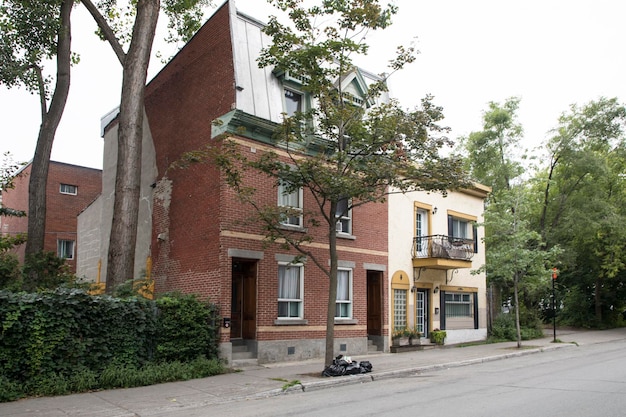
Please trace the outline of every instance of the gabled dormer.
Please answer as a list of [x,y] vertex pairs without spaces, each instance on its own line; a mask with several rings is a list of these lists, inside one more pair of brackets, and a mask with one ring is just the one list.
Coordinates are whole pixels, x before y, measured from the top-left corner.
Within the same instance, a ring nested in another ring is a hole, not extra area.
[[355,68],[343,76],[334,84],[342,94],[345,100],[356,106],[364,108],[368,108],[375,104],[375,100],[369,96],[369,89],[362,72],[359,68]]

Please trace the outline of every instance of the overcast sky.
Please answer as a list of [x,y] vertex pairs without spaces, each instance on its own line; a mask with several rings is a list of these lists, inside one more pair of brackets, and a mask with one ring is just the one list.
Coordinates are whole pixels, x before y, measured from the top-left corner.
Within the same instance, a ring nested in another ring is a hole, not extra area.
[[[374,74],[383,72],[397,45],[414,43],[420,51],[417,61],[393,76],[390,82],[391,94],[399,99],[404,107],[413,108],[425,94],[434,94],[435,103],[444,107],[445,124],[452,128],[452,137],[464,136],[481,128],[481,117],[489,101],[502,102],[511,95],[521,97],[519,120],[525,131],[524,143],[529,147],[540,145],[548,136],[548,131],[556,126],[558,116],[574,103],[582,104],[600,97],[617,97],[622,102],[626,101],[626,2],[615,0],[395,0],[400,9],[391,28],[367,37],[371,47],[370,57],[360,65]],[[102,168],[102,139],[100,135],[100,118],[120,103],[121,68],[108,45],[97,40],[91,18],[80,5],[73,13],[73,49],[81,55],[81,62],[73,68],[70,95],[52,152],[52,160],[97,168]],[[18,162],[32,159],[40,123],[38,99],[21,89],[8,90],[0,86],[0,152],[10,151]],[[274,10],[262,0],[237,0],[237,8],[263,21]],[[151,79],[163,65],[158,58],[153,58],[149,73]],[[154,48],[172,54],[160,43]]]

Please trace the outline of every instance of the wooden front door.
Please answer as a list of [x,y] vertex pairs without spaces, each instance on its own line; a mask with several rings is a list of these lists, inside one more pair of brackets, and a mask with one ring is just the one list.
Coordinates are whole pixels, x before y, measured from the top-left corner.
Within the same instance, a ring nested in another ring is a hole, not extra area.
[[257,261],[233,260],[232,271],[232,291],[231,314],[231,339],[243,338],[244,339],[256,339],[256,283]]
[[368,335],[382,335],[382,272],[376,271],[371,271],[367,270],[367,331]]

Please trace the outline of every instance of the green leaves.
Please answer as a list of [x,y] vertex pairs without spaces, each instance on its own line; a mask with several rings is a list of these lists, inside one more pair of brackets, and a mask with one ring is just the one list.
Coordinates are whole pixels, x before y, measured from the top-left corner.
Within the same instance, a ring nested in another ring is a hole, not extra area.
[[[155,301],[132,298],[120,299],[107,296],[91,296],[81,290],[60,289],[53,292],[37,293],[14,293],[0,290],[0,381],[14,386],[13,399],[20,387],[28,393],[59,394],[81,387],[88,389],[97,388],[96,380],[106,388],[137,385],[183,378],[181,374],[157,367],[157,362],[171,363],[178,361],[177,367],[189,375],[204,376],[214,373],[214,365],[206,364],[206,358],[217,358],[218,333],[219,329],[216,307],[212,304],[199,301],[193,297],[171,294]],[[46,387],[54,381],[69,385],[59,392],[48,392]],[[6,394],[0,388],[0,400]],[[124,380],[132,381],[125,386]]]
[[60,10],[61,0],[32,1],[4,0],[0,7],[0,82],[10,88],[16,86],[22,85],[32,92],[40,91],[39,81],[33,69],[41,69],[44,61],[52,58],[56,55],[57,39],[57,34],[60,28]]

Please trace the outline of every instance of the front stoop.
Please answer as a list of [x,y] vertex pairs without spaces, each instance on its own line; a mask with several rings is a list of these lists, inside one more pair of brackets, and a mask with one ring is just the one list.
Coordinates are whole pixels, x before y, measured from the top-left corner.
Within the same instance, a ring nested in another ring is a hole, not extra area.
[[252,349],[250,345],[246,340],[240,339],[235,339],[231,341],[232,343],[232,360],[233,364],[237,363],[246,364],[256,363],[257,359],[256,350]]

